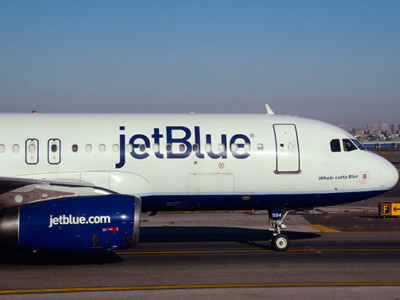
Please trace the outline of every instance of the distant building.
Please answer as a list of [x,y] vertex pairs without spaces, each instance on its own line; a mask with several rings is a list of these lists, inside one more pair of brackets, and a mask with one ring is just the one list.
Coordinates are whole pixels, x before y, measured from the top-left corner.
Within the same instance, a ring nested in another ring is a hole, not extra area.
[[384,132],[390,130],[390,125],[385,123],[381,125],[381,130]]
[[368,123],[367,126],[367,130],[376,130],[376,131],[381,129],[381,128],[380,124],[376,123]]
[[391,124],[391,129],[393,134],[398,134],[399,132],[399,124],[395,123]]
[[359,137],[357,136],[362,136],[364,135],[364,131],[360,129],[357,128],[353,130],[353,132],[354,136]]
[[366,132],[367,134],[372,135],[376,135],[380,134],[381,131],[380,130],[369,128],[371,129],[367,129]]

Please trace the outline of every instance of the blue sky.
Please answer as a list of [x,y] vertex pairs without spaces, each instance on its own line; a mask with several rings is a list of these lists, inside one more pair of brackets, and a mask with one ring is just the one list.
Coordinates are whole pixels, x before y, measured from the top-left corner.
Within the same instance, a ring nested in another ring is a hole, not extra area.
[[276,113],[296,115],[323,120],[335,124],[346,123],[352,126],[364,127],[366,122],[400,122],[400,1],[217,1],[99,1],[16,1],[0,0],[0,112],[28,112],[34,109],[43,112],[149,112],[265,113],[264,103],[269,103]]

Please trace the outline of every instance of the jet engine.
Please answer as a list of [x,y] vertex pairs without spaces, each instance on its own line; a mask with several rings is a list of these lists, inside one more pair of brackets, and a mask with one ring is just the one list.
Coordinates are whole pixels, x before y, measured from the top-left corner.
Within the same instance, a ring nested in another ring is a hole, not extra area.
[[100,196],[83,196],[57,199],[32,203],[16,207],[1,209],[0,214],[0,247],[45,250],[80,251],[93,250],[113,250],[135,246],[139,238],[141,203],[141,199],[133,196],[113,194]]

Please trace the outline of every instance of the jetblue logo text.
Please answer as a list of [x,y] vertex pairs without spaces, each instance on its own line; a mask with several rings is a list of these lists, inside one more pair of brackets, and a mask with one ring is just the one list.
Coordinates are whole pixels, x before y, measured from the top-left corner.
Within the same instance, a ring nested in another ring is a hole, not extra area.
[[[222,134],[218,137],[212,137],[211,134],[205,134],[201,139],[200,126],[195,126],[193,131],[187,127],[181,126],[166,126],[164,133],[158,128],[154,128],[153,132],[150,137],[143,134],[136,134],[130,137],[128,141],[124,132],[126,127],[120,126],[120,162],[116,164],[116,168],[122,168],[125,164],[126,159],[125,155],[126,151],[126,144],[130,144],[132,148],[130,155],[136,159],[144,159],[150,156],[149,150],[152,144],[154,148],[152,152],[155,157],[159,159],[183,159],[188,157],[193,153],[198,159],[204,159],[206,155],[212,159],[226,159],[228,156],[227,151],[229,150],[233,157],[240,159],[244,159],[251,155],[244,150],[247,143],[250,147],[250,141],[249,137],[243,134],[234,134],[229,140],[226,134]],[[222,145],[220,151],[215,152],[211,149],[211,145]],[[165,139],[166,148],[164,153],[160,146],[160,142]],[[210,144],[210,149],[206,150],[201,147],[205,144]],[[173,151],[178,148],[180,151]]]
[[87,218],[84,216],[80,216],[75,217],[70,214],[69,216],[63,215],[57,216],[59,217],[54,217],[50,214],[49,227],[50,228],[54,227],[52,226],[63,225],[75,225],[96,224],[107,224],[111,223],[111,217],[109,216],[91,216]]

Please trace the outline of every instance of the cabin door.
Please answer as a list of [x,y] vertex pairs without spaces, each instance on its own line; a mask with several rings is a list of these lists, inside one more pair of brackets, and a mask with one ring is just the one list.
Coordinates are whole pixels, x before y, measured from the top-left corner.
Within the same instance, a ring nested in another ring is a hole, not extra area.
[[294,124],[274,124],[275,143],[276,145],[276,173],[300,173],[300,156],[298,139],[296,127]]

